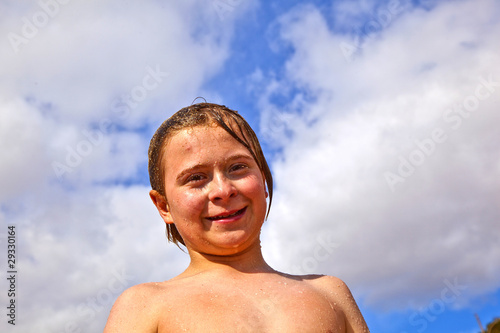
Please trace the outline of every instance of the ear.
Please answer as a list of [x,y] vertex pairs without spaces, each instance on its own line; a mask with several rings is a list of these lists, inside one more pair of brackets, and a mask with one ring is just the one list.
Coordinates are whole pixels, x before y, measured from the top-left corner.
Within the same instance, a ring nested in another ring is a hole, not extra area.
[[165,197],[155,190],[151,190],[149,193],[150,197],[157,209],[160,215],[166,224],[173,224],[173,220],[169,209],[169,206]]

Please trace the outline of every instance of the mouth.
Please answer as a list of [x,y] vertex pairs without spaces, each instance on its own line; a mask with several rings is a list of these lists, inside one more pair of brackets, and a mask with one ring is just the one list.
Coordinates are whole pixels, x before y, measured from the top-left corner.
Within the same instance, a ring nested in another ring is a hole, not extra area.
[[242,216],[246,209],[246,207],[242,208],[242,209],[234,211],[230,211],[226,213],[219,214],[215,216],[207,217],[205,218],[211,221],[224,222],[230,222],[234,220],[238,219]]

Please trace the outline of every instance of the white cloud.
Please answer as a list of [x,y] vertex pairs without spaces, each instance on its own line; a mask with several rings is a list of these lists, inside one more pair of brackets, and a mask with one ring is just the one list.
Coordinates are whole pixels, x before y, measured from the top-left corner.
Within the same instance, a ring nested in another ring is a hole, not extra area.
[[135,284],[151,281],[163,281],[178,275],[187,266],[188,256],[172,245],[167,246],[164,234],[164,224],[150,200],[148,194],[149,188],[144,186],[110,188],[96,187],[78,191],[66,196],[62,193],[53,193],[53,197],[37,199],[38,206],[8,223],[14,223],[17,229],[20,258],[18,280],[18,315],[28,316],[30,320],[18,320],[17,328],[26,333],[37,327],[44,327],[46,332],[64,331],[66,325],[75,325],[80,331],[99,331],[103,328],[113,302],[123,290]]
[[[268,73],[256,74],[253,81],[265,89],[261,100],[264,137],[283,149],[273,164],[277,186],[273,210],[265,228],[264,250],[277,268],[306,270],[317,263],[317,270],[339,275],[362,294],[368,304],[405,307],[410,299],[415,305],[437,296],[444,280],[458,278],[469,287],[467,298],[497,288],[498,268],[488,263],[497,262],[500,254],[496,251],[500,163],[496,151],[499,95],[497,91],[482,101],[469,117],[447,122],[441,117],[448,108],[474,94],[481,78],[499,80],[497,36],[499,28],[492,18],[498,7],[493,1],[482,1],[480,7],[472,1],[439,6],[432,11],[413,11],[397,17],[387,29],[365,43],[350,63],[338,47],[350,37],[330,33],[322,15],[311,6],[281,19],[282,35],[297,51],[286,64],[286,77],[273,76],[267,86]],[[172,111],[191,102],[205,81],[220,70],[230,53],[229,46],[233,22],[253,8],[253,2],[231,2],[230,8],[190,1],[173,4],[143,1],[122,6],[122,2],[70,1],[15,53],[7,37],[0,40],[0,189],[0,218],[2,225],[15,224],[19,232],[19,332],[77,330],[88,332],[101,331],[114,298],[127,286],[146,281],[161,281],[177,275],[187,265],[188,257],[172,245],[165,246],[164,225],[147,196],[148,186],[108,185],[133,179],[139,167],[144,167],[148,137],[143,128],[166,118]],[[397,170],[400,155],[406,157],[439,125],[448,136],[413,174],[391,192],[382,173]],[[37,2],[31,4],[4,2],[0,4],[0,34],[21,33],[24,16],[30,21],[41,9]],[[298,86],[301,90],[280,113],[268,100],[279,91],[291,94]],[[52,165],[55,160],[72,169],[58,180]],[[145,100],[133,99],[128,107],[120,95],[146,92]],[[147,77],[155,70],[162,72],[157,86]],[[68,163],[68,150],[76,151],[80,156]],[[123,284],[116,281],[120,272],[129,277]],[[155,89],[146,89],[144,82],[155,85]]]
[[[165,109],[151,108],[156,102],[167,108],[177,106],[179,100],[186,103],[182,98],[189,99],[204,80],[218,70],[227,56],[227,45],[231,30],[224,28],[214,10],[208,6],[191,1],[181,5],[163,4],[152,2],[130,3],[126,7],[117,2],[105,3],[93,2],[70,2],[53,10],[52,18],[37,4],[14,17],[7,18],[2,25],[3,35],[15,34],[26,41],[20,44],[10,43],[8,38],[3,39],[3,51],[0,55],[0,61],[10,66],[2,66],[2,89],[5,94],[20,94],[51,105],[50,112],[67,121],[81,121],[98,120],[111,114],[112,100],[123,94],[130,94],[133,88],[141,85],[150,67],[163,74],[157,87],[147,92],[148,96],[131,115],[129,124],[150,119],[157,121],[164,118]],[[36,21],[43,14],[48,17],[46,21]],[[35,28],[30,35],[27,27],[31,24]],[[148,108],[150,114],[139,112]],[[204,30],[198,29],[202,23]]]
[[[294,52],[285,65],[285,77],[274,80],[273,87],[261,98],[263,134],[281,145],[282,153],[272,164],[276,183],[276,192],[270,219],[265,227],[269,233],[263,246],[273,263],[285,270],[321,271],[342,277],[358,291],[364,302],[376,309],[398,309],[426,305],[432,299],[439,297],[445,279],[456,279],[468,288],[453,306],[464,306],[475,297],[498,289],[498,268],[492,263],[500,261],[500,252],[495,244],[500,234],[496,226],[500,216],[500,158],[498,154],[498,134],[500,95],[499,47],[496,38],[500,32],[500,25],[495,15],[500,9],[495,1],[459,1],[438,5],[431,11],[409,10],[376,36],[367,39],[353,59],[346,59],[339,45],[351,41],[347,36],[330,32],[323,15],[312,6],[300,7],[281,17],[281,37],[294,46]],[[270,103],[273,93],[280,90],[285,91],[291,86],[299,88],[308,98],[280,106]],[[384,176],[387,171],[398,175],[401,159],[411,160],[416,166],[390,187]],[[334,251],[324,259],[325,250],[317,247],[326,242],[333,244]],[[463,116],[452,108],[461,103]],[[280,126],[268,122],[281,118]]]
[[[252,2],[231,7],[221,22],[220,14],[213,6],[192,1],[175,5],[152,2],[131,3],[125,6],[118,2],[60,2],[54,0],[24,5],[3,4],[0,30],[3,36],[0,60],[4,65],[0,68],[0,94],[2,153],[4,162],[1,167],[2,199],[11,198],[31,187],[39,187],[57,177],[70,184],[110,180],[122,180],[135,175],[138,165],[145,162],[143,146],[148,143],[140,134],[129,132],[163,120],[181,105],[189,103],[206,80],[220,69],[228,54],[228,45],[231,35],[230,25]],[[20,173],[29,164],[31,172]],[[116,125],[123,131],[116,132]]]
[[[54,0],[37,3],[27,6],[4,5],[0,27],[3,36],[0,60],[3,65],[0,70],[0,107],[2,111],[2,153],[6,162],[1,165],[2,198],[13,197],[31,186],[38,187],[57,176],[67,182],[88,182],[128,178],[135,173],[139,163],[144,163],[144,140],[136,133],[116,133],[115,125],[125,129],[140,129],[147,125],[160,122],[181,105],[189,104],[204,81],[219,70],[228,54],[228,45],[231,32],[225,25],[231,24],[231,16],[222,24],[214,8],[193,1],[175,5],[150,2],[132,3],[125,6],[118,2],[69,2],[63,5]],[[31,172],[20,173],[29,164]]]
[[345,28],[345,27],[353,29],[357,25],[362,25],[367,16],[371,16],[375,9],[377,4],[377,2],[370,0],[363,0],[355,2],[349,1],[336,1],[332,3],[332,20],[336,27],[341,28]]
[[[223,13],[214,8],[212,2],[185,1],[174,4],[155,1],[131,2],[69,1],[65,4],[48,0],[29,4],[0,3],[0,63],[0,155],[0,216],[2,225],[15,224],[18,231],[19,266],[18,315],[16,329],[20,332],[102,331],[112,304],[121,291],[134,284],[150,281],[162,281],[177,275],[187,266],[188,256],[172,245],[166,246],[165,227],[149,199],[147,186],[116,186],[134,179],[146,163],[150,133],[143,134],[182,106],[189,104],[209,78],[219,72],[229,55],[229,44],[235,20],[253,7],[253,1],[232,5]],[[13,47],[9,39],[13,32],[24,41]],[[134,276],[122,283],[115,281],[119,273]],[[42,10],[40,3],[49,3],[58,8]],[[3,291],[6,284],[5,278],[1,284]],[[3,320],[0,331],[7,327]],[[34,24],[36,30],[28,30]]]
[[0,99],[0,154],[2,161],[0,168],[0,200],[5,200],[9,197],[13,197],[25,191],[29,191],[30,187],[42,181],[48,170],[49,162],[49,158],[46,153],[46,148],[45,144],[50,131],[54,128],[54,124],[49,120],[45,119],[31,106],[19,100],[12,100],[8,102]]

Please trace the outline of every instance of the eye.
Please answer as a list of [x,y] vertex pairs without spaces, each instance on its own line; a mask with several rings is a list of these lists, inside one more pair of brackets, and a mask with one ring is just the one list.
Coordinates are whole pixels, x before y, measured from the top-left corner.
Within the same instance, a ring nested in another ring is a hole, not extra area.
[[242,163],[237,163],[239,164],[235,164],[230,167],[230,172],[238,172],[236,171],[247,169],[247,165]]
[[200,174],[193,174],[186,178],[185,182],[188,183],[193,183],[198,182],[202,180],[203,180],[203,176]]

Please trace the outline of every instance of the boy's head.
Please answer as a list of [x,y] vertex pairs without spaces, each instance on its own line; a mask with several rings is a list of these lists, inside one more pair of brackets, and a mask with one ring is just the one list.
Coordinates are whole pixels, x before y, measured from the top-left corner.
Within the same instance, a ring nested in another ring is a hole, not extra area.
[[[168,119],[159,127],[151,140],[148,153],[149,159],[149,170],[150,182],[153,190],[157,192],[168,200],[165,196],[165,169],[167,166],[169,157],[165,155],[165,148],[168,143],[170,138],[183,129],[201,126],[213,126],[214,124],[222,128],[227,132],[236,140],[248,149],[251,154],[264,175],[269,194],[269,202],[268,213],[272,202],[273,184],[272,176],[256,135],[244,118],[236,112],[222,105],[207,103],[199,103],[182,109],[177,112]],[[180,243],[184,245],[184,241],[176,228],[174,224],[167,224],[167,238],[176,244]]]

